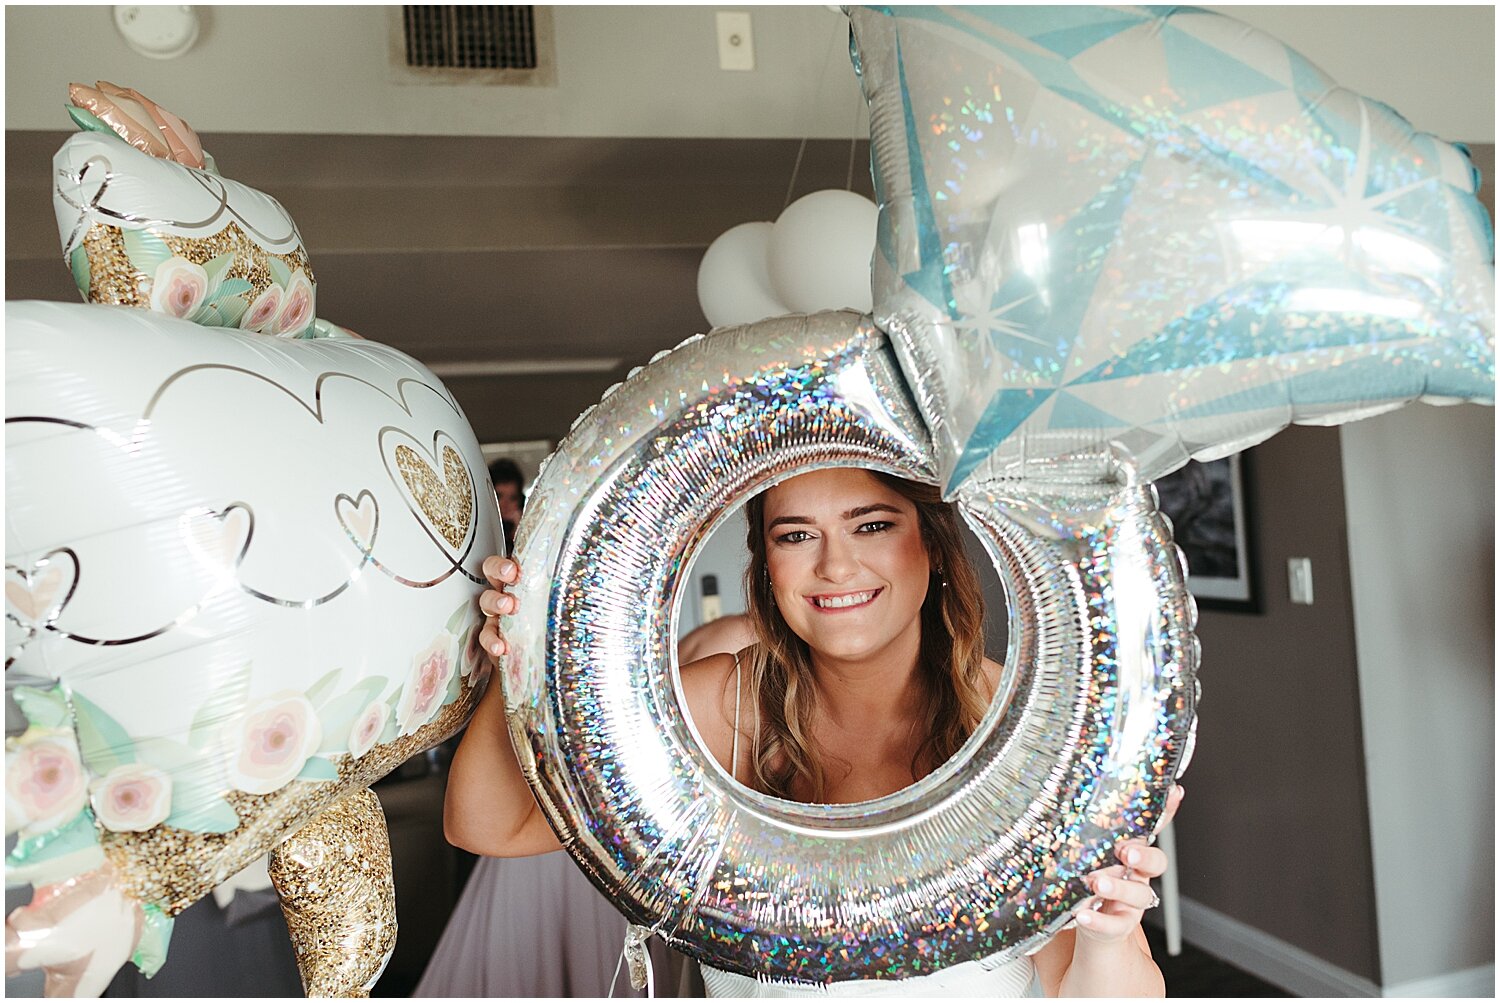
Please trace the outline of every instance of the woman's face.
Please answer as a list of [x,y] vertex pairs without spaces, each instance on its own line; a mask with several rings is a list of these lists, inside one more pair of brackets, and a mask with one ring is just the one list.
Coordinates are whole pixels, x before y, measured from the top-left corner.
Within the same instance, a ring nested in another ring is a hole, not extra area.
[[865,470],[844,468],[817,471],[795,477],[766,492],[763,529],[769,574],[777,606],[790,627],[815,653],[842,660],[857,660],[877,655],[899,641],[912,642],[920,638],[920,612],[929,586],[930,566],[915,504]]

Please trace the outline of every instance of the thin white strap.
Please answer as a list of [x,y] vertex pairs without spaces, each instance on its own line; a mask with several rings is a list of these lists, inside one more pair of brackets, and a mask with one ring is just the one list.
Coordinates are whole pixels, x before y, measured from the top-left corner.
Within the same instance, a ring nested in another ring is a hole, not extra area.
[[738,760],[739,734],[741,676],[739,653],[735,653],[735,680],[736,692],[732,742],[731,775],[738,780]]

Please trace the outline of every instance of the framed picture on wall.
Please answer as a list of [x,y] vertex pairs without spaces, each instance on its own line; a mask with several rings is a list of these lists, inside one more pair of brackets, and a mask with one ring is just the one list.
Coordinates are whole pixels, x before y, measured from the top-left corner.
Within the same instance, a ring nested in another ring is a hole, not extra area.
[[1156,482],[1162,512],[1172,520],[1175,541],[1187,557],[1188,587],[1202,608],[1260,612],[1259,599],[1255,589],[1246,498],[1244,453],[1236,455],[1207,463],[1193,462]]

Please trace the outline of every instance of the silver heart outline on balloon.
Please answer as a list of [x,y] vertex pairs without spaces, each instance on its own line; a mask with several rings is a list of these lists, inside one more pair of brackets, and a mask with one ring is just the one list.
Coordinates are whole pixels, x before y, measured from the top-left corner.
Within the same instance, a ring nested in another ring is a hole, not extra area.
[[87,203],[76,201],[65,192],[61,184],[55,186],[54,195],[80,215],[64,246],[65,258],[77,244],[80,232],[86,230],[91,216],[105,217],[133,225],[130,229],[144,229],[156,227],[171,227],[183,230],[200,230],[210,228],[226,214],[269,249],[303,244],[295,224],[287,213],[287,222],[291,229],[286,236],[279,238],[269,236],[258,229],[229,204],[229,188],[223,179],[205,171],[178,165],[191,172],[192,179],[216,201],[216,207],[209,215],[199,220],[188,221],[149,218],[104,207],[101,203],[112,181],[125,175],[116,172],[107,156],[95,153],[75,172],[59,168],[56,172],[60,181],[65,180],[82,188],[91,167],[100,166],[104,172],[104,180]]
[[[155,391],[127,440],[113,429],[48,415],[29,415],[6,417],[5,424],[52,424],[92,432],[131,455],[138,455],[152,426],[151,415],[167,391],[175,382],[196,371],[224,370],[250,377],[271,385],[296,401],[321,425],[326,422],[322,409],[322,389],[324,382],[337,376],[365,385],[390,400],[408,415],[414,414],[406,398],[409,383],[431,392],[460,418],[464,417],[451,395],[415,377],[401,377],[397,382],[397,397],[366,379],[338,371],[324,371],[315,380],[314,402],[311,406],[293,391],[267,376],[238,366],[206,362],[182,368],[168,376]],[[469,546],[456,562],[439,546],[450,566],[436,577],[423,581],[406,578],[366,553],[364,561],[403,586],[417,588],[434,587],[458,572],[476,584],[486,584],[485,580],[462,566],[476,535],[470,525]],[[124,638],[96,638],[61,630],[49,623],[45,628],[80,643],[103,646],[123,645],[149,640],[193,619],[204,604],[200,601],[173,618],[169,623],[142,634]],[[357,580],[364,566],[360,566],[330,593],[310,599],[284,599],[239,583],[240,590],[256,598],[283,607],[315,607],[333,600]],[[250,517],[250,527],[236,567],[253,539],[255,516],[248,503],[235,502],[216,513],[221,519],[231,508],[243,508]],[[15,659],[7,652],[7,668]]]
[[[62,629],[54,624],[47,624],[46,629],[77,643],[99,646],[120,646],[149,640],[191,621],[220,587],[216,585],[197,602],[180,613],[166,624],[141,634],[122,638],[108,638],[94,637]],[[237,568],[249,546],[253,534],[254,513],[246,503],[235,502],[218,511],[208,510],[190,510],[182,514],[182,519],[206,514],[223,522],[232,511],[243,510],[248,520],[243,543],[233,561],[233,566]]]
[[[281,391],[299,404],[321,425],[326,423],[323,407],[323,386],[325,382],[337,377],[363,385],[375,391],[399,407],[406,415],[415,417],[407,398],[408,388],[413,385],[431,393],[451,409],[456,418],[466,421],[460,408],[445,387],[440,389],[416,377],[402,377],[396,381],[397,395],[393,396],[383,388],[363,378],[335,370],[323,371],[315,381],[312,405],[305,401],[296,393],[280,383],[262,374],[237,366],[218,363],[204,363],[185,367],[169,376],[154,393],[143,414],[143,420],[148,420],[168,389],[179,379],[197,371],[218,370],[236,373],[259,380]],[[419,588],[432,587],[444,581],[456,571],[475,584],[485,585],[487,580],[462,566],[472,548],[476,524],[470,526],[469,545],[456,561],[439,543],[439,549],[448,561],[450,567],[439,575],[426,581],[408,579],[371,558],[370,562],[394,580],[406,586]],[[374,344],[356,346],[345,344],[346,351],[385,347]],[[396,426],[388,426],[380,431],[382,435]],[[383,457],[388,475],[391,474],[388,461]],[[398,428],[415,442],[415,437]],[[471,487],[475,479],[470,475]]]
[[[362,490],[354,497],[342,492],[334,498],[335,516],[351,540],[359,549],[363,559],[370,562],[379,527],[379,505],[372,492],[367,488]],[[367,533],[357,532],[355,527],[351,527],[343,509],[345,503],[353,507],[355,513],[362,513],[367,499],[371,505],[370,524]]]
[[[14,651],[7,651],[5,665],[7,669],[16,659],[21,651],[36,635],[39,629],[50,629],[71,600],[77,589],[79,578],[79,563],[76,553],[68,547],[54,549],[31,563],[30,569],[7,563],[6,568],[7,579],[6,586],[7,599],[5,616],[27,632]],[[25,620],[12,613],[11,608],[15,604],[11,597],[12,575],[18,578],[29,595],[34,599],[33,578],[41,567],[52,563],[53,558],[66,557],[71,565],[71,579],[68,583],[66,592],[58,603],[46,600],[42,608],[43,616],[38,617],[33,609]]]

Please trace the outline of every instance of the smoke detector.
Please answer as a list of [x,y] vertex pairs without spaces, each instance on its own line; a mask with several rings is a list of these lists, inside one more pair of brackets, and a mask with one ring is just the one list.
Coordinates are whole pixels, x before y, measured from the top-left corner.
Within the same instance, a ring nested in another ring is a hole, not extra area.
[[193,6],[114,6],[113,13],[115,25],[127,44],[138,53],[154,59],[171,59],[185,54],[196,42],[200,29],[199,15]]

